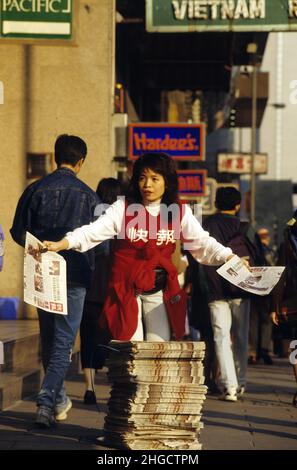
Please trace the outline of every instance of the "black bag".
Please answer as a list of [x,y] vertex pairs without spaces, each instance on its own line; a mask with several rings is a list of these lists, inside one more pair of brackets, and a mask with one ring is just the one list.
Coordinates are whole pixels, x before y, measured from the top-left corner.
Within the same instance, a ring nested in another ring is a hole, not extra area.
[[287,324],[290,326],[297,326],[297,295],[294,296],[286,299],[282,299],[281,306],[280,311],[279,311],[277,316],[280,323],[283,324]]
[[243,257],[247,258],[251,266],[262,266],[266,265],[265,255],[260,238],[250,225],[248,222],[242,222],[241,220],[238,232],[228,241],[226,246],[230,247],[235,254],[241,258]]
[[286,324],[290,327],[294,327],[297,326],[297,249],[295,241],[295,237],[292,233],[292,229],[288,226],[284,232],[284,243],[280,246],[278,264],[287,266],[281,280],[279,287],[280,289],[276,290],[275,295],[277,302],[277,306],[276,310],[278,319],[281,324]]
[[134,291],[138,294],[145,295],[151,295],[156,293],[161,290],[164,290],[166,286],[167,282],[167,271],[160,267],[156,267],[154,271],[155,271],[155,279],[154,286],[151,290],[147,291],[136,290]]
[[[238,230],[226,244],[226,246],[230,247],[235,254],[241,258],[246,258],[249,262],[250,266],[262,266],[266,265],[264,253],[260,239],[248,222],[241,222]],[[254,295],[232,284],[225,280],[223,280],[224,288],[227,297],[237,298],[248,297],[253,297]]]

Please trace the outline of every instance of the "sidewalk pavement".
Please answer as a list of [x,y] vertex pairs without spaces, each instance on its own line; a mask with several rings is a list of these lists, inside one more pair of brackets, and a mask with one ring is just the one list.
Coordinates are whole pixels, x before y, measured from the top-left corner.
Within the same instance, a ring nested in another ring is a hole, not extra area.
[[[248,373],[248,391],[236,403],[220,401],[216,396],[208,396],[203,409],[203,415],[204,429],[200,435],[204,450],[297,450],[297,408],[292,407],[292,398],[297,388],[294,379],[292,369],[287,359],[275,359],[275,365],[271,366],[262,365],[250,366]],[[109,386],[105,371],[101,371],[96,375],[95,388],[98,404],[98,410],[95,405],[89,406],[83,404],[84,386],[82,374],[73,377],[67,381],[67,390],[73,402],[73,407],[69,413],[67,420],[58,424],[55,428],[48,430],[39,430],[34,427],[34,423],[36,408],[34,399],[25,400],[17,403],[14,407],[0,413],[0,450],[8,449],[15,450],[50,450],[54,449],[77,450],[90,450],[103,451],[109,448],[103,446],[97,441],[97,437],[102,436],[102,432],[109,393]]]

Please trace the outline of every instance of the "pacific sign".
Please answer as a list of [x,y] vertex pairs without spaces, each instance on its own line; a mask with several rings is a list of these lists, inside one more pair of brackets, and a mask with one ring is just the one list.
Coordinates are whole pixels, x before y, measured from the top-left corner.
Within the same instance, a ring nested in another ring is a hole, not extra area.
[[146,29],[150,32],[182,32],[186,31],[190,32],[199,31],[284,31],[297,30],[297,0],[147,0],[146,7]]
[[74,0],[0,0],[1,16],[0,15],[1,27],[1,38],[13,38],[28,39],[33,38],[68,39],[72,39],[72,22],[73,16]]
[[138,123],[136,124],[129,124],[129,158],[134,161],[141,155],[149,152],[153,153],[160,152],[166,153],[175,160],[193,161],[204,160],[204,153],[205,129],[204,124],[179,124],[157,123]]

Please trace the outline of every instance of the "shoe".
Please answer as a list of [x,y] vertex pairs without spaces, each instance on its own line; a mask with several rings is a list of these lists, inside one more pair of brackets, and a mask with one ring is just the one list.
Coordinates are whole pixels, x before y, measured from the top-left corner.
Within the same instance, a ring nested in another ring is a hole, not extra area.
[[72,402],[68,396],[66,402],[67,403],[57,405],[55,409],[55,419],[58,421],[63,421],[67,419],[67,413],[72,407]]
[[39,406],[37,412],[35,423],[38,427],[43,428],[49,428],[55,425],[55,418],[52,410],[49,408],[45,406]]
[[232,402],[236,402],[237,400],[237,395],[236,391],[231,391],[225,390],[219,398],[220,400]]
[[208,388],[207,393],[211,395],[219,395],[221,394],[221,390],[219,388],[216,383],[212,382],[214,383],[206,384]]
[[96,404],[96,396],[94,392],[95,391],[88,390],[85,392],[84,399],[84,403],[88,405]]
[[296,392],[293,397],[293,399],[292,403],[294,407],[297,407],[297,392]]
[[238,387],[237,390],[237,396],[242,396],[245,392],[246,391],[245,386],[242,385]]
[[248,360],[248,364],[251,365],[256,365],[257,363],[257,358],[254,356],[249,356]]
[[273,361],[269,354],[267,353],[262,353],[259,355],[259,359],[262,359],[265,365],[273,365]]

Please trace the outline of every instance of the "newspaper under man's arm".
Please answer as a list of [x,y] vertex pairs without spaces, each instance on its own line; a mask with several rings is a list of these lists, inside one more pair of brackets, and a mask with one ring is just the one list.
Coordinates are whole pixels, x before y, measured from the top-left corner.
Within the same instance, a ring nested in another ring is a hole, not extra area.
[[221,276],[231,283],[244,290],[251,293],[264,296],[269,294],[278,282],[285,268],[286,267],[281,266],[267,267],[269,266],[259,267],[253,267],[249,270],[238,256],[234,256],[230,260],[220,267],[217,271]]
[[67,296],[66,273],[66,262],[64,258],[56,253],[47,251],[42,242],[27,231],[26,236],[24,260],[24,300],[25,302],[49,312],[60,314],[67,315]]

